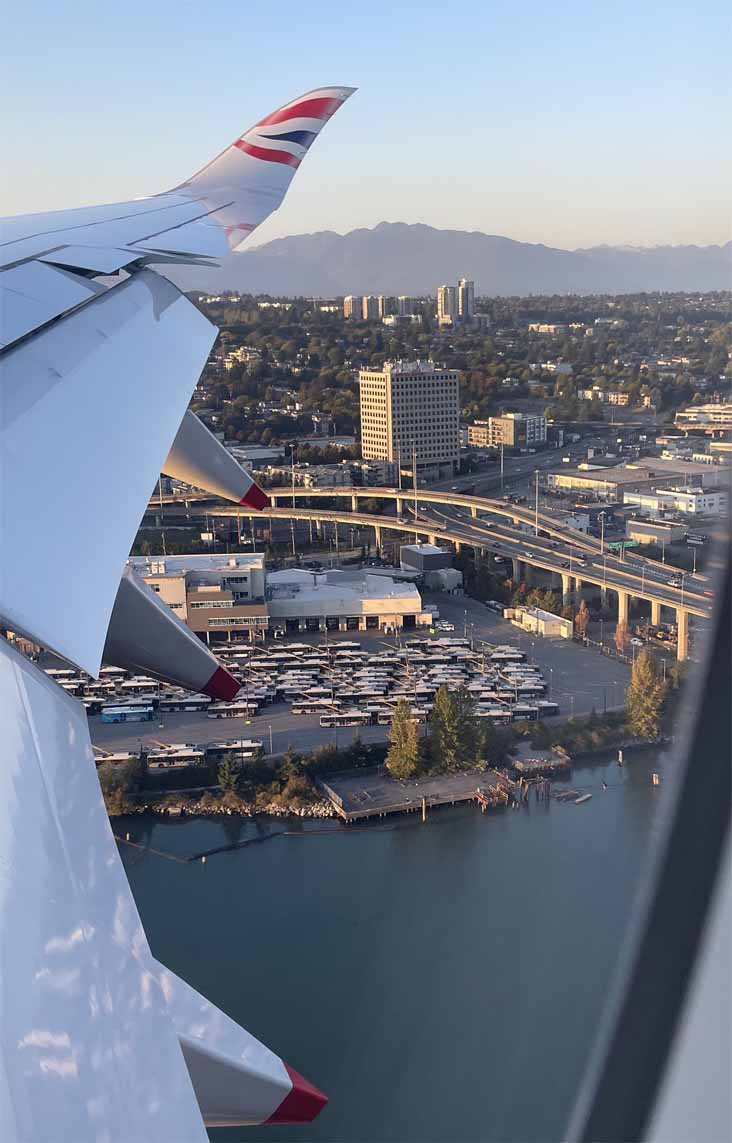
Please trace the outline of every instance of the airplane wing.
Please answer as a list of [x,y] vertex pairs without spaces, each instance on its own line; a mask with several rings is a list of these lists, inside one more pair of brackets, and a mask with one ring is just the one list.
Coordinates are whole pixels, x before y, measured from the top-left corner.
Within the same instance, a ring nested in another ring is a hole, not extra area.
[[[281,202],[299,164],[321,129],[354,89],[326,88],[308,93],[261,120],[194,176],[171,191],[132,202],[6,219],[0,225],[0,631],[18,632],[96,676],[103,658],[227,698],[238,684],[124,565],[142,513],[161,469],[257,509],[269,501],[186,407],[217,330],[165,276],[166,266],[206,263],[237,247]],[[318,1113],[326,1098],[262,1045],[153,961],[108,824],[96,776],[84,709],[0,637],[0,707],[3,730],[0,811],[0,972],[3,983],[0,1067],[0,1138],[44,1143],[53,1138],[120,1143],[204,1143],[204,1124],[304,1121]]]

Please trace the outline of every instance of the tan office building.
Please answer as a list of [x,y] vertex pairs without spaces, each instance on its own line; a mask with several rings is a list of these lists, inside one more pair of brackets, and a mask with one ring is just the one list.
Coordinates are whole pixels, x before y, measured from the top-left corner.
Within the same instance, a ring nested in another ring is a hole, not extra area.
[[363,370],[359,373],[362,450],[363,459],[382,459],[411,467],[413,450],[416,454],[417,470],[433,469],[441,474],[452,475],[459,465],[459,372],[438,367],[431,361],[385,362],[382,370]]

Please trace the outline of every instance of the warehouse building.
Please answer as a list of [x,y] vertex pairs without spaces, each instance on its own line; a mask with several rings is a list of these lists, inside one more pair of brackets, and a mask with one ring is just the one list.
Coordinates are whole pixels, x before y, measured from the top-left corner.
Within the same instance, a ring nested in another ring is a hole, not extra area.
[[286,633],[409,628],[430,625],[433,615],[423,610],[421,595],[413,582],[397,582],[387,575],[356,571],[311,572],[296,568],[267,573],[263,553],[240,555],[195,555],[164,557],[132,557],[128,563],[200,638],[209,644]]

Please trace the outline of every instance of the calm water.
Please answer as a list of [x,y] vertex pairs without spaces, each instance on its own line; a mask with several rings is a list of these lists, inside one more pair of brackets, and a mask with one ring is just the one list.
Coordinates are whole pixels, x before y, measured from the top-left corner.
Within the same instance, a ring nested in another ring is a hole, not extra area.
[[[216,1143],[289,1140],[376,1141],[542,1141],[559,1139],[601,1007],[653,818],[658,791],[650,785],[651,769],[663,769],[663,760],[641,753],[620,769],[612,762],[574,770],[572,786],[593,792],[593,800],[579,807],[557,803],[483,815],[471,806],[436,810],[427,826],[409,817],[355,833],[335,824],[327,833],[283,837],[199,864],[183,865],[121,847],[130,881],[155,954],[329,1094],[330,1102],[312,1127],[212,1131]],[[282,827],[281,823],[160,822],[132,819],[121,824],[134,838],[169,852],[186,853]]]

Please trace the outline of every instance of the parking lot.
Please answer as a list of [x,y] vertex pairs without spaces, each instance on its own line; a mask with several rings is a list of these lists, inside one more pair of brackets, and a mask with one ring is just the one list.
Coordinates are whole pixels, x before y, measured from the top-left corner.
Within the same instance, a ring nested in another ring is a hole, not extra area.
[[[594,707],[598,712],[622,706],[630,671],[628,666],[568,640],[547,640],[523,632],[471,598],[425,594],[425,601],[437,604],[443,619],[454,624],[456,636],[467,636],[479,652],[489,645],[502,644],[517,646],[542,671],[547,685],[547,698],[559,703],[561,715],[586,714]],[[241,738],[262,739],[265,752],[281,753],[289,747],[308,750],[322,744],[347,745],[358,733],[365,742],[383,740],[388,734],[388,726],[322,728],[317,714],[293,716],[289,705],[281,702],[261,708],[252,718],[210,719],[205,712],[167,714],[150,723],[104,724],[98,715],[89,719],[93,743],[105,749],[135,751],[155,743],[205,743]],[[365,651],[376,654],[399,647],[398,637],[377,632],[348,633],[329,635],[329,645],[354,638]],[[297,642],[321,647],[324,642],[322,634],[309,637],[298,636]],[[282,639],[275,644],[278,650],[287,649],[288,641]]]

